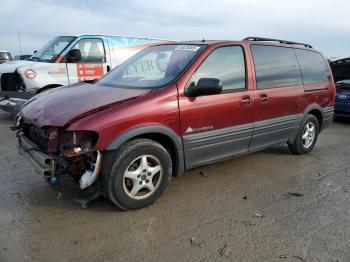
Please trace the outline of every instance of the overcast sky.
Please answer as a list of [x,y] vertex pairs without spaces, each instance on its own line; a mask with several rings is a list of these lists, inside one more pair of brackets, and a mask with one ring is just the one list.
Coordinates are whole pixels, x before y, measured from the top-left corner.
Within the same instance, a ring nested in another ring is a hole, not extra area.
[[296,0],[219,0],[213,1],[187,0],[101,0],[97,1],[77,0],[0,0],[0,49],[10,50],[14,56],[19,53],[18,30],[20,31],[23,53],[31,54],[34,50],[39,48],[48,40],[58,35],[86,34],[110,34],[142,36],[175,40],[212,39],[223,39],[238,40],[248,36],[259,36],[284,39],[309,43],[329,57],[341,58],[350,56],[350,0],[320,0],[316,1]]

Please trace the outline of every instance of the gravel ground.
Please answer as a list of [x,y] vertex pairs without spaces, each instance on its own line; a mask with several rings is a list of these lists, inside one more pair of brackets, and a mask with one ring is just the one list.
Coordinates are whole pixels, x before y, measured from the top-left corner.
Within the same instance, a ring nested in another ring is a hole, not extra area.
[[28,164],[19,157],[16,150],[14,134],[9,130],[10,121],[4,114],[0,115],[0,261],[206,261],[335,261],[350,262],[350,121],[338,121],[322,133],[313,152],[308,155],[300,156],[291,155],[285,145],[276,146],[261,152],[231,159],[217,164],[195,169],[178,178],[174,178],[163,196],[152,207],[130,212],[120,211],[104,198],[97,199],[85,210],[73,202],[73,189],[66,187],[60,198],[58,192],[48,187],[46,182],[34,173]]

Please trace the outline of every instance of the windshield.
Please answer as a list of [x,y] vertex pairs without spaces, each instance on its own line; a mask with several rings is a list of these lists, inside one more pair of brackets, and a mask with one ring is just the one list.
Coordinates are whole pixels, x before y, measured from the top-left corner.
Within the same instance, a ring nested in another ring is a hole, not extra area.
[[155,88],[166,85],[178,77],[182,72],[194,59],[194,58],[203,51],[206,45],[160,45],[147,48],[140,52],[123,63],[97,82],[97,84],[108,86],[114,86],[134,88]]
[[46,44],[30,58],[30,60],[48,62],[54,62],[56,59],[61,53],[76,37],[68,36],[59,36],[51,40]]

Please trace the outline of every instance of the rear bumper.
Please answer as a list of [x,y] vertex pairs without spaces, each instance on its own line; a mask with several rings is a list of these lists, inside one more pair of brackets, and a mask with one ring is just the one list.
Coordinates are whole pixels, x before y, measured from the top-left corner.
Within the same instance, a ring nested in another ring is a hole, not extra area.
[[50,156],[40,151],[39,150],[38,146],[26,137],[23,135],[19,135],[17,138],[18,152],[19,150],[20,155],[30,163],[35,171],[35,172],[44,177],[50,177],[54,175],[55,173],[55,160]]
[[335,109],[335,115],[338,116],[346,116],[350,117],[350,102],[348,103],[344,103],[336,102],[334,107]]

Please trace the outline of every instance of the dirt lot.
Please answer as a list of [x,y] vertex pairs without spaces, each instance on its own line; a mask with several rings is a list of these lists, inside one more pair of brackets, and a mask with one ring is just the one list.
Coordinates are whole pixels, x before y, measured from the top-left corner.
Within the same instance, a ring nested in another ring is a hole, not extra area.
[[185,176],[173,179],[165,193],[152,207],[130,212],[121,212],[103,198],[96,200],[85,210],[72,201],[72,189],[66,188],[61,198],[57,199],[58,192],[48,187],[45,181],[33,173],[29,165],[19,157],[16,150],[14,134],[8,128],[10,122],[4,114],[0,115],[0,261],[188,261],[350,261],[350,121],[338,122],[322,133],[315,149],[311,154],[304,156],[292,156],[285,145],[277,146],[262,152],[233,159],[187,172]]

